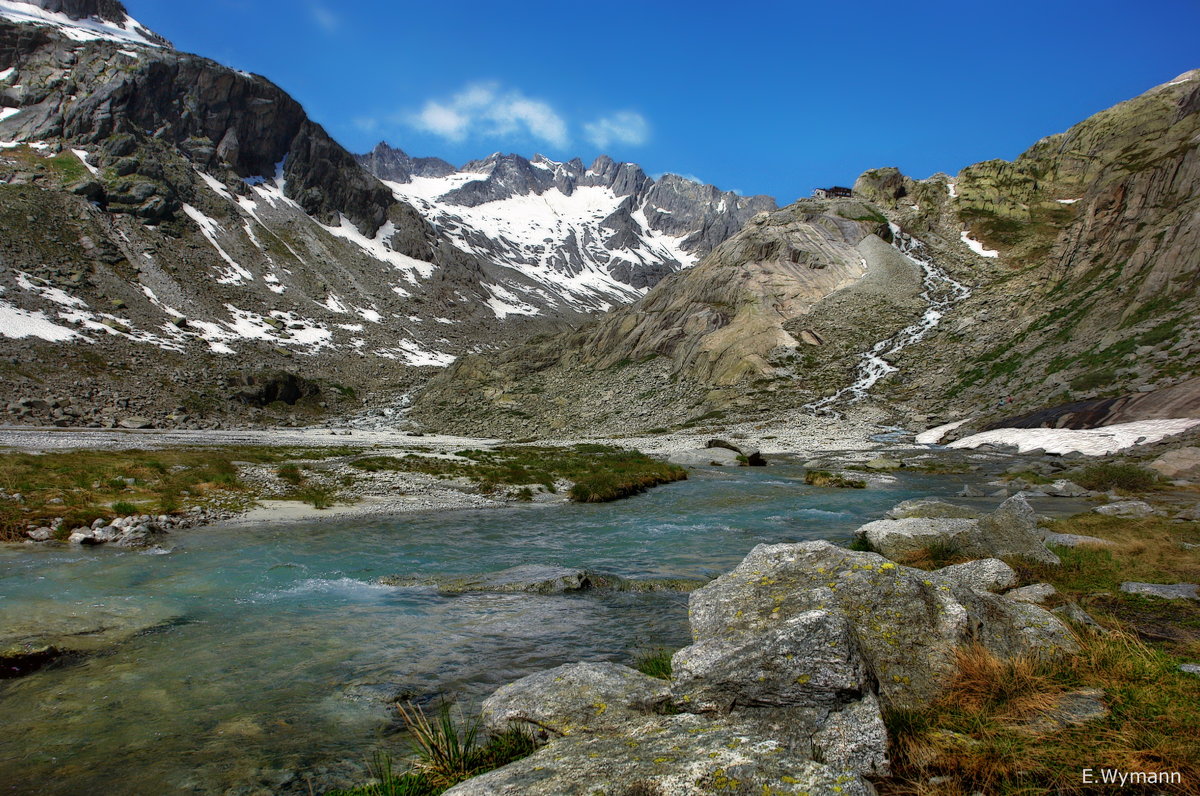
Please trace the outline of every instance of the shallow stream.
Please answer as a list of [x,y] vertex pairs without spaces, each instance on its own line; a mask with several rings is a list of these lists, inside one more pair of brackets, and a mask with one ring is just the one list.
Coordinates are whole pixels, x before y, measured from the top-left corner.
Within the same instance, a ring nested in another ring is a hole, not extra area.
[[454,694],[468,713],[493,689],[528,673],[581,659],[629,662],[639,650],[688,644],[685,593],[585,593],[555,596],[475,594],[442,598],[428,589],[383,587],[374,582],[384,574],[484,573],[527,562],[582,567],[631,577],[712,577],[730,569],[758,543],[847,538],[852,530],[907,497],[954,494],[962,478],[902,474],[888,486],[863,490],[817,489],[804,485],[799,466],[708,472],[620,503],[413,514],[383,519],[200,530],[173,535],[170,555],[0,545],[0,612],[8,623],[43,600],[56,600],[81,607],[150,601],[169,607],[177,620],[101,654],[54,666],[21,678],[0,681],[0,792],[41,794],[308,793],[361,775],[360,766],[376,748],[404,749],[388,700],[400,694],[420,702]]

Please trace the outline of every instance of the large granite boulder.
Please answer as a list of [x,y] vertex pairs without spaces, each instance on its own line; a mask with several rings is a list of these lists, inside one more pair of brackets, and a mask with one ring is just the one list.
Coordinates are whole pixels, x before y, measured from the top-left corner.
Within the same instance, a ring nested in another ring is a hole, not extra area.
[[[1077,649],[1071,631],[1055,616],[1035,606],[1020,603],[964,585],[958,577],[904,567],[876,554],[851,551],[823,541],[799,544],[759,545],[739,566],[691,595],[689,608],[695,644],[754,635],[765,638],[807,612],[816,610],[842,614],[848,622],[862,657],[877,680],[882,704],[915,708],[942,694],[955,668],[955,650],[978,643],[1005,660],[1020,655],[1052,655]],[[689,652],[678,653],[686,661]]]
[[621,793],[660,796],[722,792],[750,794],[874,794],[866,777],[888,775],[887,740],[881,706],[916,708],[943,694],[955,671],[957,649],[977,643],[1001,658],[1060,654],[1078,649],[1072,633],[1059,618],[1040,608],[990,592],[1013,586],[1016,574],[1001,561],[986,560],[930,572],[903,567],[876,554],[851,551],[825,542],[757,546],[736,569],[692,593],[689,608],[694,644],[675,653],[671,685],[615,664],[574,664],[530,676],[499,690],[483,704],[486,724],[493,730],[522,725],[549,742],[533,755],[463,783],[447,792],[451,796]]
[[576,663],[533,674],[497,689],[482,705],[484,725],[496,732],[517,725],[540,737],[561,736],[606,729],[644,720],[647,716],[661,712],[671,701],[671,689],[666,681],[648,676],[628,667],[613,663]]
[[811,749],[822,760],[838,768],[865,774],[887,774],[887,739],[872,678],[846,616],[839,612],[816,609],[793,615],[769,630],[749,629],[744,632],[706,638],[676,653],[672,660],[674,675],[672,690],[678,706],[687,712],[730,716],[763,724],[764,736],[786,741],[791,746]]
[[1186,447],[1166,452],[1150,463],[1149,467],[1168,479],[1196,480],[1200,478],[1200,447]]
[[[890,513],[900,515],[905,518],[881,520],[866,524],[856,531],[856,536],[866,541],[870,548],[890,558],[898,559],[936,545],[946,546],[959,555],[980,558],[1003,558],[1018,557],[1049,564],[1058,564],[1060,559],[1043,544],[1036,514],[1023,496],[1018,495],[1008,499],[994,512],[975,519],[946,515],[940,512],[960,508],[934,501],[912,506],[910,502],[895,507]],[[911,516],[910,511],[915,511],[923,516]]]
[[786,742],[762,735],[758,725],[711,719],[692,714],[650,718],[603,733],[574,735],[557,738],[531,756],[462,783],[446,792],[446,796],[583,796],[594,794],[623,794],[627,796],[702,796],[714,793],[757,794],[808,794],[812,796],[874,796],[874,788],[859,776],[813,760],[807,749],[792,747]]

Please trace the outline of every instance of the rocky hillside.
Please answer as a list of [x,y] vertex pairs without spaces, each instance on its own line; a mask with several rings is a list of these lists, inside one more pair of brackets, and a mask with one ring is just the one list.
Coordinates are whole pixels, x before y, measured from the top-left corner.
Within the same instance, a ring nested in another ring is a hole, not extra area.
[[560,163],[540,155],[528,160],[518,155],[498,153],[458,169],[437,158],[415,158],[382,143],[374,151],[357,159],[390,187],[398,199],[412,204],[457,246],[485,261],[510,268],[512,275],[491,286],[494,306],[514,315],[607,309],[635,300],[665,276],[690,266],[740,229],[758,212],[775,210],[775,200],[765,196],[744,197],[674,175],[651,179],[640,167],[601,156],[588,168],[578,159]]
[[[351,396],[408,389],[461,354],[560,327],[589,308],[635,297],[644,290],[610,275],[623,272],[615,261],[604,266],[617,290],[602,302],[591,288],[558,293],[532,268],[525,274],[478,229],[469,236],[435,212],[427,219],[394,188],[453,168],[419,160],[381,182],[310,119],[296,101],[269,81],[179,51],[132,19],[116,0],[3,0],[0,4],[0,306],[0,333],[5,339],[0,381],[11,402],[7,418],[72,425],[107,425],[128,417],[189,426],[229,411],[242,412],[246,385],[272,385],[249,403],[290,403],[299,391],[311,412],[355,407]],[[696,247],[722,235],[714,215],[700,213]],[[647,273],[686,264],[665,256],[641,263]],[[564,284],[588,285],[590,272],[563,275]],[[309,381],[297,392],[294,374],[303,374]]]
[[[1083,403],[1106,408],[1064,419],[1065,410],[1040,413],[1040,421],[1067,425],[1135,419],[1161,405],[1180,417],[1200,413],[1200,319],[1195,312],[1200,282],[1200,73],[1194,70],[1041,141],[1012,162],[989,161],[967,168],[956,177],[915,182],[893,171],[866,173],[855,188],[919,236],[951,246],[956,238],[987,254],[971,276],[977,291],[956,309],[955,318],[898,359],[909,380],[892,382],[884,394],[914,413],[933,412],[936,420],[976,417],[963,431],[1012,415]],[[1122,398],[1117,412],[1111,399],[1145,393],[1154,400]]]
[[734,413],[751,415],[799,406],[836,412],[867,395],[913,426],[972,417],[959,433],[1014,415],[1076,401],[1174,389],[1160,400],[1119,403],[1126,415],[1138,406],[1197,412],[1200,322],[1194,312],[1199,271],[1200,72],[1191,72],[1040,142],[1014,162],[990,161],[918,182],[891,168],[865,173],[855,185],[855,201],[805,202],[762,216],[691,271],[663,281],[642,300],[570,335],[532,343],[501,354],[466,358],[432,383],[416,404],[414,416],[431,426],[508,433],[665,427]]
[[927,310],[922,269],[891,244],[896,239],[885,218],[869,205],[853,200],[804,201],[773,213],[763,213],[694,268],[664,280],[639,301],[569,334],[536,340],[502,353],[466,357],[430,384],[413,410],[419,420],[439,427],[484,429],[504,434],[595,429],[612,432],[672,425],[702,416],[729,411],[766,412],[820,398],[826,380],[840,380],[855,369],[858,352],[882,336],[899,332]]

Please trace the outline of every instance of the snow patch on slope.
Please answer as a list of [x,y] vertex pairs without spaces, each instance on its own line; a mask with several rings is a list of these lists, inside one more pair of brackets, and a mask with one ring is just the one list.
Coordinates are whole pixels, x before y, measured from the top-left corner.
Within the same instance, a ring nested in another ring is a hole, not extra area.
[[1199,425],[1200,418],[1179,418],[1174,419],[1138,421],[1089,429],[1057,429],[1041,428],[1031,429],[1001,428],[966,437],[949,444],[949,448],[976,448],[985,444],[1018,446],[1020,453],[1041,448],[1050,454],[1065,454],[1073,452],[1095,456],[1104,455],[1142,444],[1151,444]]
[[966,245],[976,254],[986,258],[995,258],[999,257],[999,251],[986,249],[981,242],[971,238],[968,230],[961,231],[961,240]]
[[127,17],[123,24],[92,17],[78,20],[71,19],[67,14],[50,12],[37,6],[11,0],[0,0],[0,17],[11,21],[52,27],[60,34],[72,40],[81,42],[101,40],[160,48],[160,43],[154,40],[154,34],[134,19]]

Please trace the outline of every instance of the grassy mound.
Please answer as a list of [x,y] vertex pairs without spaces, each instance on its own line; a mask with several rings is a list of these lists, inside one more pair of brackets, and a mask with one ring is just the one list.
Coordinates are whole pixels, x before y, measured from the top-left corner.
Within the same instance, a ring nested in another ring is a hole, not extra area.
[[540,486],[547,492],[556,492],[556,480],[573,481],[569,496],[575,502],[606,502],[634,495],[658,485],[686,479],[686,472],[683,468],[660,461],[637,451],[607,445],[579,444],[570,447],[506,446],[491,450],[460,450],[454,458],[408,455],[403,457],[371,456],[355,460],[352,466],[371,472],[386,470],[424,473],[442,478],[467,478],[477,483],[483,492],[490,493],[502,486]]

